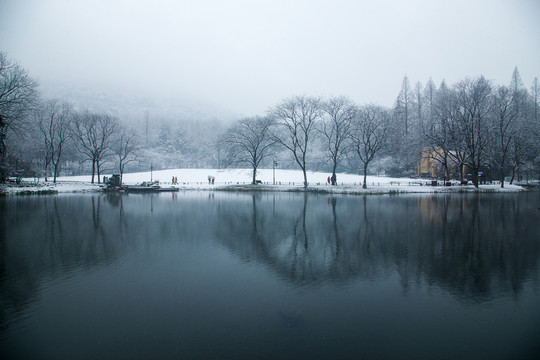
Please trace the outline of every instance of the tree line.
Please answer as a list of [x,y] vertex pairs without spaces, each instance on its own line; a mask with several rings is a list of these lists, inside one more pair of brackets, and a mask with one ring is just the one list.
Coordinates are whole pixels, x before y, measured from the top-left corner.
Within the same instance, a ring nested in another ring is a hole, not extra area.
[[253,183],[255,183],[257,169],[265,157],[276,158],[290,156],[303,173],[304,187],[308,186],[307,171],[322,161],[329,166],[332,172],[330,179],[332,185],[337,185],[337,168],[355,155],[362,164],[364,176],[363,187],[366,188],[366,176],[368,166],[379,152],[383,150],[388,141],[391,128],[391,112],[377,105],[356,106],[350,99],[342,96],[325,99],[317,97],[297,96],[286,99],[271,109],[266,116],[242,119],[228,129],[221,138],[220,147],[224,149],[224,156],[228,165],[249,165],[253,170]]
[[[288,98],[270,109],[265,116],[242,119],[228,129],[221,139],[228,165],[249,165],[253,170],[253,183],[258,169],[265,157],[273,158],[290,157],[304,173],[304,186],[308,185],[307,170],[322,167],[331,170],[331,185],[337,185],[336,168],[364,174],[363,187],[367,187],[366,178],[372,164],[377,163],[377,169],[394,176],[418,176],[418,162],[431,159],[436,177],[446,181],[453,177],[463,182],[469,180],[478,188],[481,174],[487,174],[493,180],[499,180],[502,188],[508,176],[511,184],[516,178],[540,176],[540,123],[538,117],[538,79],[535,78],[529,92],[524,86],[516,67],[509,85],[497,86],[482,76],[463,79],[449,86],[443,81],[438,88],[430,79],[424,87],[419,82],[412,89],[406,76],[393,109],[371,104],[359,106],[344,96],[326,98],[302,96]],[[451,171],[452,166],[459,170]]]
[[[345,96],[328,97],[292,96],[271,107],[261,116],[243,118],[227,126],[214,122],[203,125],[192,123],[176,129],[163,122],[154,139],[149,139],[149,119],[147,113],[143,131],[108,114],[79,109],[63,99],[42,99],[38,90],[38,83],[19,65],[0,51],[0,182],[4,182],[11,176],[50,176],[54,182],[66,164],[78,164],[80,171],[92,173],[92,182],[101,182],[101,174],[113,172],[123,174],[127,167],[157,158],[175,167],[188,163],[219,167],[248,166],[253,170],[252,182],[256,183],[257,168],[264,166],[299,167],[304,174],[304,186],[308,186],[308,169],[329,171],[331,185],[337,185],[337,170],[364,174],[363,187],[367,186],[366,175],[375,172],[395,176],[416,176],[419,160],[428,158],[437,165],[437,176],[445,180],[457,175],[463,181],[469,172],[475,186],[479,185],[479,172],[487,173],[504,184],[505,180],[540,175],[538,100],[538,81],[536,77],[530,89],[525,88],[516,67],[508,86],[497,86],[483,77],[467,78],[450,85],[443,82],[437,87],[431,79],[424,85],[418,83],[411,88],[408,78],[404,77],[400,91],[392,108],[372,104],[360,105]],[[467,171],[451,172],[453,165]]]
[[80,161],[91,163],[92,184],[96,176],[99,183],[103,164],[112,160],[115,156],[119,172],[122,173],[126,164],[134,160],[134,143],[135,133],[122,126],[116,118],[106,114],[83,111],[76,111],[73,105],[61,99],[41,100],[38,91],[38,83],[23,69],[16,63],[8,58],[5,53],[0,53],[0,182],[4,182],[12,175],[51,176],[55,183],[63,162],[67,161],[76,152]]

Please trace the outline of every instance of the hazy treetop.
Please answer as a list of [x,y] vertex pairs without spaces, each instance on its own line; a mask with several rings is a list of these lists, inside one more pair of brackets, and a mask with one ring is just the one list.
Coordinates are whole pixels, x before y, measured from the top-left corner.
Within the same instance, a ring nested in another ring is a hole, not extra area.
[[258,115],[284,98],[296,94],[325,95],[346,95],[360,103],[372,102],[391,107],[399,90],[403,76],[425,83],[431,76],[437,86],[444,79],[450,84],[466,76],[482,75],[499,83],[507,84],[516,65],[526,86],[540,73],[540,3],[536,0],[487,0],[469,1],[391,0],[373,1],[337,0],[320,1],[302,0],[212,0],[190,1],[159,0],[147,1],[112,0],[75,1],[57,0],[0,0],[0,49],[17,61],[46,86],[52,82],[67,83],[77,87],[112,88],[116,90],[139,89],[159,95],[164,94],[189,97],[214,103],[244,115]]

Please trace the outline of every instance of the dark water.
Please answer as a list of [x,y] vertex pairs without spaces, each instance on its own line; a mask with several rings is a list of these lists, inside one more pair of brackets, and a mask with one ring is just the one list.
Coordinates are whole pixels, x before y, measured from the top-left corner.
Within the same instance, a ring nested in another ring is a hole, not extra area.
[[69,195],[0,198],[0,352],[2,359],[304,359],[539,359],[540,352],[540,193],[469,195],[421,195],[356,197],[278,193],[251,194],[192,192],[154,195]]

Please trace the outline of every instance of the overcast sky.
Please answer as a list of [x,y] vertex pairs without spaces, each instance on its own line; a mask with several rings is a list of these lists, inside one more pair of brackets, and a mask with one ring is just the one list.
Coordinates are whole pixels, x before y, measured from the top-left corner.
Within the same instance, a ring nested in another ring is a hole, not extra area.
[[187,96],[205,100],[244,115],[260,115],[283,98],[294,95],[347,95],[359,104],[374,102],[380,105],[392,106],[401,86],[402,77],[408,76],[412,85],[419,81],[423,84],[431,77],[438,86],[444,78],[449,84],[466,77],[482,75],[498,84],[508,84],[517,65],[525,86],[529,87],[535,76],[540,76],[540,1],[536,0],[405,0],[373,0],[369,1],[339,0],[318,1],[278,0],[261,1],[253,0],[150,0],[146,1],[126,0],[0,0],[0,49],[17,61],[45,85],[52,81],[80,87],[140,90],[161,95]]

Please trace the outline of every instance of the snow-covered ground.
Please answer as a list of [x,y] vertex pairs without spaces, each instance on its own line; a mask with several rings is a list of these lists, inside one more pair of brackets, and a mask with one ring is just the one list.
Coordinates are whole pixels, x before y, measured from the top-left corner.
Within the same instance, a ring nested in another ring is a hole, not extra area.
[[[274,173],[272,169],[262,169],[258,171],[257,179],[261,181],[262,185],[250,186],[252,174],[250,169],[169,169],[150,172],[144,172],[124,174],[124,183],[130,185],[152,180],[160,182],[162,186],[171,186],[172,176],[176,177],[179,185],[173,185],[182,190],[223,190],[240,191],[251,190],[274,191],[301,191],[303,187],[303,173],[299,170],[291,170],[275,169],[275,176],[276,186],[273,185]],[[327,179],[332,174],[312,171],[308,173],[309,190],[316,192],[326,192],[352,194],[426,193],[461,192],[514,192],[524,190],[521,186],[506,184],[502,190],[499,184],[481,185],[479,189],[475,189],[472,185],[461,186],[454,183],[453,186],[431,186],[431,181],[423,179],[381,177],[367,176],[367,189],[362,189],[363,176],[343,173],[337,174],[338,186],[328,186]],[[23,179],[23,186],[1,186],[0,192],[5,194],[24,193],[28,194],[45,193],[93,192],[102,190],[102,184],[91,184],[91,175],[58,178],[57,185],[50,182],[45,183],[42,178],[38,183],[33,179]],[[209,176],[215,177],[215,183],[210,185],[208,181]]]

